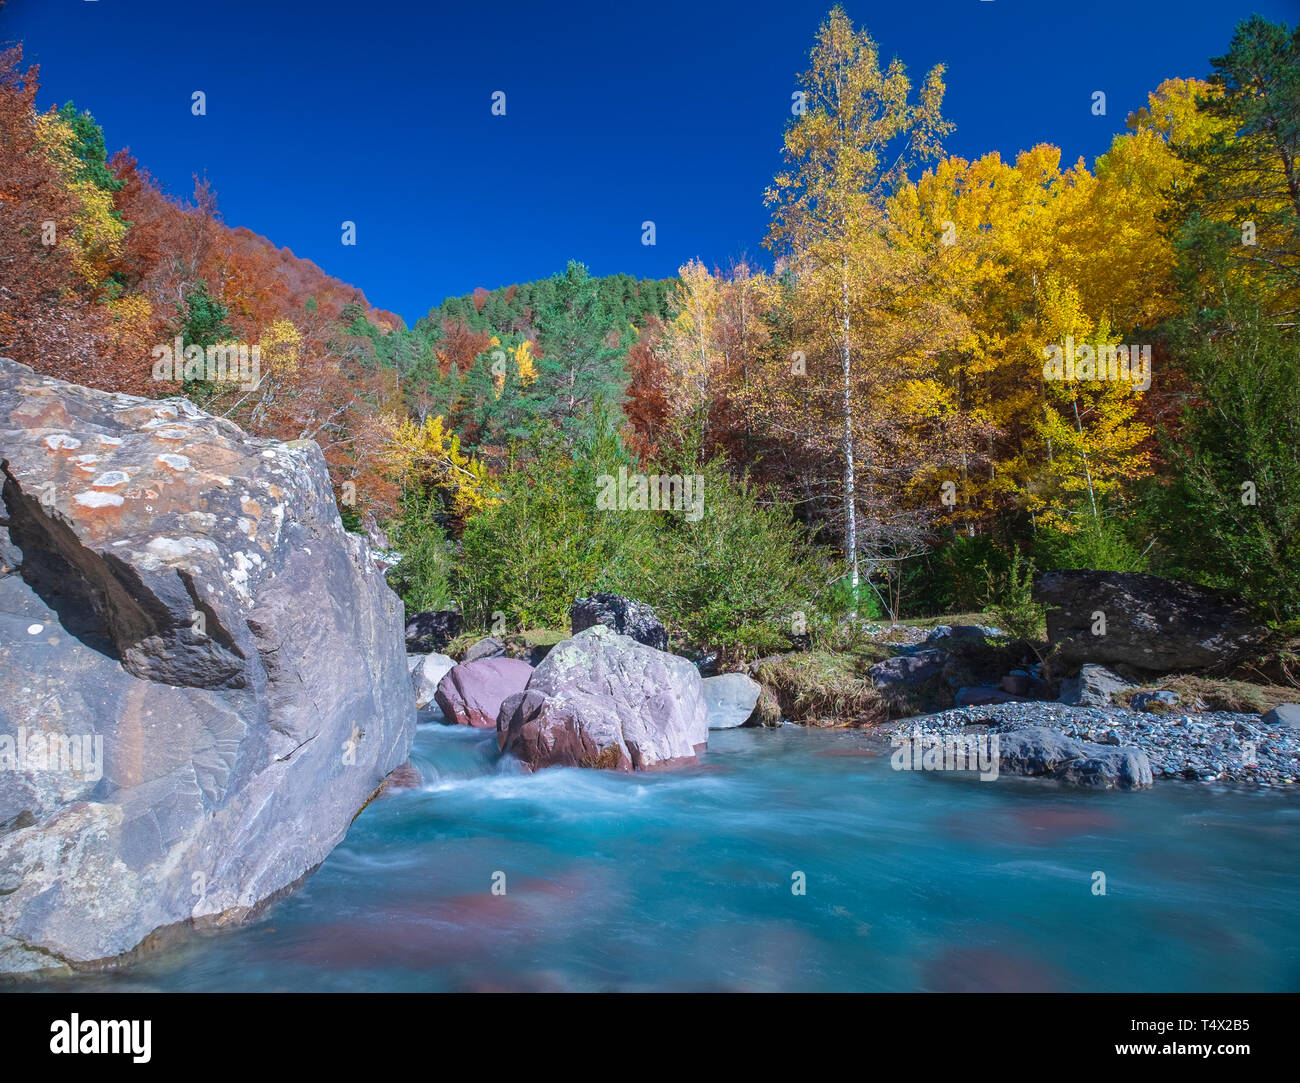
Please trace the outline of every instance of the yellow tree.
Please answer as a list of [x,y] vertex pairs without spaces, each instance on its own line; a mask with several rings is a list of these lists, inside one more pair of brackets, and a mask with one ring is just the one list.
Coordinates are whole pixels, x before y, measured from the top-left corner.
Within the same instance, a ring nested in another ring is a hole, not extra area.
[[422,425],[409,418],[385,418],[387,433],[384,451],[384,470],[404,492],[428,493],[438,491],[444,494],[451,513],[462,522],[496,501],[496,487],[486,465],[461,451],[459,437],[446,426],[441,416],[429,416]]
[[885,204],[892,191],[906,181],[908,167],[939,154],[939,141],[952,128],[942,119],[943,69],[936,66],[925,79],[914,103],[911,82],[897,58],[882,68],[877,44],[866,31],[856,31],[842,8],[836,6],[820,26],[792,119],[786,129],[784,144],[785,168],[777,173],[766,197],[775,210],[767,245],[786,256],[796,281],[809,293],[812,307],[833,317],[833,326],[824,328],[834,338],[839,358],[839,415],[844,546],[853,597],[857,597],[859,578],[858,546],[855,340],[863,341],[853,317],[879,307],[861,304],[861,293],[889,262],[889,245],[881,243]]
[[[79,210],[71,225],[71,235],[57,238],[58,243],[70,245],[73,251],[73,264],[78,274],[95,290],[103,288],[113,263],[119,259],[126,226],[115,216],[113,196],[84,174],[74,149],[78,138],[69,121],[54,109],[37,117],[35,125],[37,143],[49,163],[61,178],[64,186],[75,198]],[[55,223],[58,230],[65,230],[68,223]]]
[[658,356],[664,367],[664,396],[670,417],[688,421],[697,426],[706,440],[714,377],[721,364],[721,353],[717,346],[720,284],[699,259],[693,259],[680,267],[670,316],[659,343]]

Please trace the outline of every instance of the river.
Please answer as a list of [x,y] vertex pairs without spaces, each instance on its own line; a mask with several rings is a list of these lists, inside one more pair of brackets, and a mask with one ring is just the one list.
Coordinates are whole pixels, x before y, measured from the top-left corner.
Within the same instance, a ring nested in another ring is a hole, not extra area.
[[1069,792],[1026,780],[896,772],[862,732],[797,728],[715,731],[700,766],[643,776],[561,768],[527,776],[495,756],[494,735],[427,723],[420,728],[411,761],[433,782],[384,795],[367,808],[317,873],[242,929],[191,937],[185,946],[110,972],[43,984],[58,989],[229,991],[701,990],[812,991],[1300,991],[1300,794],[1246,791],[1167,781],[1136,794]]

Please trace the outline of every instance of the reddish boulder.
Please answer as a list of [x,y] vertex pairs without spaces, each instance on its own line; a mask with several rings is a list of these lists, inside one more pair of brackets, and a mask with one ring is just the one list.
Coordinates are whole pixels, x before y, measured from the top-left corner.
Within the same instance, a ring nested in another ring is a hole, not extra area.
[[460,664],[447,672],[440,682],[434,697],[447,723],[472,726],[478,728],[495,728],[502,702],[510,696],[523,691],[533,673],[532,667],[522,660],[500,657],[493,657]]

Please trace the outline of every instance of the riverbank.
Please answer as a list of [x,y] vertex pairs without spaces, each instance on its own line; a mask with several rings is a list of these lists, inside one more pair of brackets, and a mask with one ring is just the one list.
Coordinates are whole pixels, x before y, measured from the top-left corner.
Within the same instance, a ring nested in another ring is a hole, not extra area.
[[909,732],[914,728],[945,735],[974,732],[1002,733],[1031,726],[1045,726],[1072,738],[1104,745],[1135,746],[1147,755],[1155,778],[1237,783],[1263,787],[1288,787],[1300,784],[1300,732],[1281,723],[1265,723],[1259,715],[1218,712],[1159,715],[1126,709],[1070,706],[1051,702],[1017,702],[974,707],[959,707],[932,714],[885,723],[875,730],[883,737]]

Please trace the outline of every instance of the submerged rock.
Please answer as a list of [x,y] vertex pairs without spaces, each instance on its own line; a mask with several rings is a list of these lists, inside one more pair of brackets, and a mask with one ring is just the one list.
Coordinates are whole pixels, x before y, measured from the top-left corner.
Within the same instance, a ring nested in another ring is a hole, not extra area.
[[498,720],[499,747],[534,769],[551,766],[579,766],[631,771],[695,762],[697,752],[707,747],[708,727],[703,682],[694,666],[686,659],[654,649],[598,624],[557,645],[537,667],[526,690],[504,701]]
[[415,728],[414,701],[403,655],[403,606],[374,568],[365,539],[343,531],[322,453],[314,443],[260,440],[180,399],[152,400],[95,391],[34,374],[29,368],[0,358],[0,476],[3,480],[0,559],[0,972],[78,967],[118,957],[166,927],[234,920],[313,870],[342,838],[354,816],[407,758]]
[[495,728],[502,701],[524,689],[534,672],[527,662],[517,659],[498,657],[461,663],[448,670],[438,686],[434,697],[447,723],[483,728]]

